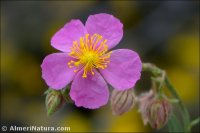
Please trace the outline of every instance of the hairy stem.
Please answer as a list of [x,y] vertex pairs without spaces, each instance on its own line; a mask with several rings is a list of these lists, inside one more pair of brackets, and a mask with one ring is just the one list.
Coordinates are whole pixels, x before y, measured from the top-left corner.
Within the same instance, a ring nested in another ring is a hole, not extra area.
[[189,113],[187,109],[181,100],[173,85],[171,83],[165,72],[166,71],[164,71],[153,64],[149,63],[143,63],[143,71],[146,71],[151,72],[154,77],[160,77],[158,76],[162,77],[164,74],[164,79],[163,81],[165,84],[167,88],[173,96],[175,98],[179,101],[178,104],[182,112],[182,115],[184,124],[184,128],[185,132],[190,132],[191,130],[190,118]]
[[196,125],[200,122],[200,117],[196,118],[195,120],[191,121],[190,125],[190,129],[191,128]]

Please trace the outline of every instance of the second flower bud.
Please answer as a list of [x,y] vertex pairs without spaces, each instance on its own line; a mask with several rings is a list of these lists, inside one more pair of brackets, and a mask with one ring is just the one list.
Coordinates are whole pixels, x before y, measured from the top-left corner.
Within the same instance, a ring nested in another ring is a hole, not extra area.
[[115,89],[115,90],[112,91],[111,98],[111,105],[112,111],[114,115],[121,115],[133,108],[136,102],[136,98],[134,94],[133,89],[131,89],[123,91],[119,91]]

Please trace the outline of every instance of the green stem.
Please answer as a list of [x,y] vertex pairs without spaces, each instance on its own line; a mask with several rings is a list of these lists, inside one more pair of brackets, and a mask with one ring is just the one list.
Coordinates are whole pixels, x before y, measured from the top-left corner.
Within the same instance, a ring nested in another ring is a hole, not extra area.
[[179,105],[182,112],[182,115],[184,123],[184,129],[186,132],[190,132],[191,131],[190,120],[189,112],[188,111],[184,104],[182,102],[177,92],[176,93],[176,89],[173,86],[165,73],[166,72],[156,66],[150,63],[143,63],[143,71],[147,71],[151,72],[153,76],[158,77],[163,75],[164,73],[164,78],[163,82],[165,82],[167,88],[174,97],[179,101]]
[[191,131],[190,120],[189,112],[188,111],[184,104],[182,102],[179,96],[176,91],[176,90],[171,83],[167,76],[166,75],[165,82],[167,87],[171,93],[175,98],[179,100],[179,104],[181,109],[183,113],[182,115],[183,117],[184,124],[185,130],[186,132],[190,132]]

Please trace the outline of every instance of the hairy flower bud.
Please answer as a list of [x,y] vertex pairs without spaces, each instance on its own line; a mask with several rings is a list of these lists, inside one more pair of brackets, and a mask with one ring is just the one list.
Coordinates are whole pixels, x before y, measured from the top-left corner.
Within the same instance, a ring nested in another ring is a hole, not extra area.
[[163,127],[167,122],[169,118],[171,111],[171,106],[169,102],[165,99],[154,99],[156,100],[152,100],[152,102],[148,105],[147,109],[147,113],[148,121],[150,124],[152,128],[159,129]]
[[121,115],[126,112],[133,108],[134,104],[135,106],[136,100],[133,90],[131,89],[123,91],[119,91],[115,89],[112,91],[111,98],[111,105],[112,111],[114,115]]
[[63,96],[62,95],[60,91],[52,90],[50,90],[49,92],[48,90],[45,101],[47,111],[47,115],[49,116],[53,114],[55,112],[63,105],[64,101],[65,101]]
[[155,96],[152,89],[150,91],[143,93],[138,97],[139,109],[140,114],[141,112],[143,122],[145,126],[148,122],[147,111],[148,104],[149,105],[154,98]]

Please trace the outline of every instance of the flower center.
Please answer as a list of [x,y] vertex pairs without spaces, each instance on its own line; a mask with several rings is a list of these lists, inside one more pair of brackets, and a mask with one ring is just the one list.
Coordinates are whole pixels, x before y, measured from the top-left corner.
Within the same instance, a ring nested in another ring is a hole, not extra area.
[[91,73],[93,76],[94,74],[93,68],[99,68],[103,69],[107,67],[107,66],[110,61],[109,59],[110,59],[111,52],[108,52],[107,54],[108,49],[108,45],[106,44],[107,40],[102,37],[101,35],[97,34],[95,34],[91,36],[88,34],[86,34],[85,37],[80,37],[79,43],[78,41],[74,41],[72,47],[70,48],[71,50],[72,51],[68,54],[74,59],[68,62],[69,69],[70,68],[76,67],[77,68],[73,71],[76,72],[83,68],[84,71],[82,77],[85,78],[86,78],[88,73]]

